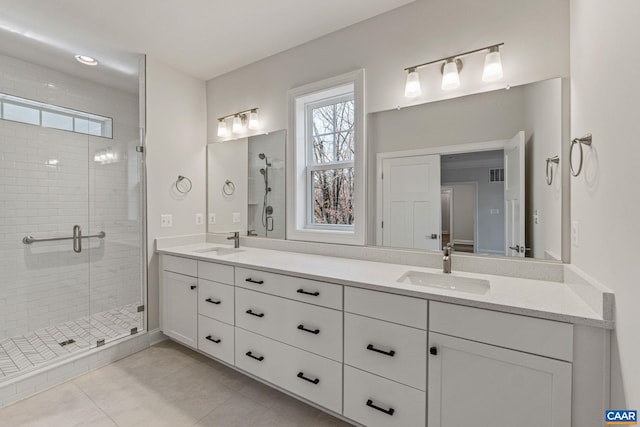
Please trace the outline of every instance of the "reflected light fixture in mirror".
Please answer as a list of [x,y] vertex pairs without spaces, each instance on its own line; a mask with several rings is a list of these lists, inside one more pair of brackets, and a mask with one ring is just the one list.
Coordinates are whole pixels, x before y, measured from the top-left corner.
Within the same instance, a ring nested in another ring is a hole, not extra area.
[[499,48],[505,44],[503,42],[498,44],[484,47],[449,57],[427,62],[413,66],[404,69],[408,72],[405,88],[405,97],[412,98],[419,96],[422,93],[417,69],[430,65],[437,64],[441,64],[443,77],[441,86],[443,90],[451,90],[460,87],[460,80],[459,73],[462,68],[462,62],[461,58],[476,53],[487,51],[482,77],[483,82],[492,82],[498,80],[503,77],[503,72]]
[[406,84],[405,89],[405,97],[412,98],[416,97],[421,95],[421,90],[419,74],[415,68],[411,68],[408,72]]
[[[258,108],[253,108],[251,109],[245,110],[218,118],[218,129],[217,133],[218,137],[228,137],[232,134],[239,134],[244,133],[247,129],[252,130],[258,130],[260,127],[260,123],[258,113]],[[227,120],[232,118],[231,127],[231,133],[227,124]]]

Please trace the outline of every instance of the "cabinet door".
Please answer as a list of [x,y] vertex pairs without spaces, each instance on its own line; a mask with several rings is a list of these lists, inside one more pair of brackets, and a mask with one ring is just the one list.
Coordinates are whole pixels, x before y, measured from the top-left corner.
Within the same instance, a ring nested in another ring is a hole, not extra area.
[[482,427],[571,427],[571,364],[556,360],[430,332],[429,337],[430,353],[428,367],[428,427],[456,427],[466,425]]
[[165,271],[163,273],[163,287],[162,292],[163,298],[162,317],[162,324],[163,332],[170,337],[190,347],[197,348],[197,279],[191,277]]

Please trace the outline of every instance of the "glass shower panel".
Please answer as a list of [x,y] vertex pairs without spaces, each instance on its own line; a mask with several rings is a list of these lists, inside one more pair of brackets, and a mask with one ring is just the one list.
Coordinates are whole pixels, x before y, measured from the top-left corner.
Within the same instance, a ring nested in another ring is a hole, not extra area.
[[80,237],[87,236],[89,219],[88,212],[89,190],[88,183],[89,169],[87,160],[88,136],[6,120],[0,121],[0,234],[0,363],[0,383],[52,361],[93,345],[90,332],[89,252],[85,250],[92,239]]
[[100,241],[94,241],[89,255],[90,273],[90,307],[92,332],[97,340],[102,340],[106,343],[143,331],[143,311],[138,311],[143,304],[141,283],[144,283],[142,235],[143,231],[142,180],[142,154],[136,151],[139,141],[138,96],[129,93],[113,91],[106,101],[118,107],[113,118],[113,138],[89,137],[89,227],[92,234],[103,232],[108,236]]

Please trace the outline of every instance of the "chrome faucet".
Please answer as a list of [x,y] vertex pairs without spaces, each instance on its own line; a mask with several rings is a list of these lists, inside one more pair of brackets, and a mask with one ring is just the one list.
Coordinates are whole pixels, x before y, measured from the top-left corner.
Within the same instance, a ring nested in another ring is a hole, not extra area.
[[227,240],[233,240],[234,242],[234,248],[239,248],[240,246],[240,233],[238,232],[233,232],[233,236],[227,237]]
[[451,243],[447,243],[447,244],[443,249],[443,273],[451,273],[451,258],[453,250],[453,247]]

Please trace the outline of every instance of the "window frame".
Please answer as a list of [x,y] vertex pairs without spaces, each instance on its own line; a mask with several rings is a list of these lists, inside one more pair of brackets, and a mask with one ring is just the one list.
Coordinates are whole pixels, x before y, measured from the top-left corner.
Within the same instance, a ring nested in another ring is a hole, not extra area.
[[[300,87],[288,91],[289,134],[287,156],[288,163],[287,174],[287,239],[292,240],[358,245],[364,245],[366,228],[365,201],[366,190],[365,185],[366,169],[364,91],[364,70],[360,69],[355,71]],[[354,100],[354,159],[350,161],[319,163],[313,162],[313,153],[309,151],[313,141],[309,136],[313,126],[310,121],[312,107],[339,103],[341,98]],[[340,169],[344,167],[354,169],[353,224],[313,224],[314,205],[312,171],[332,169]]]

